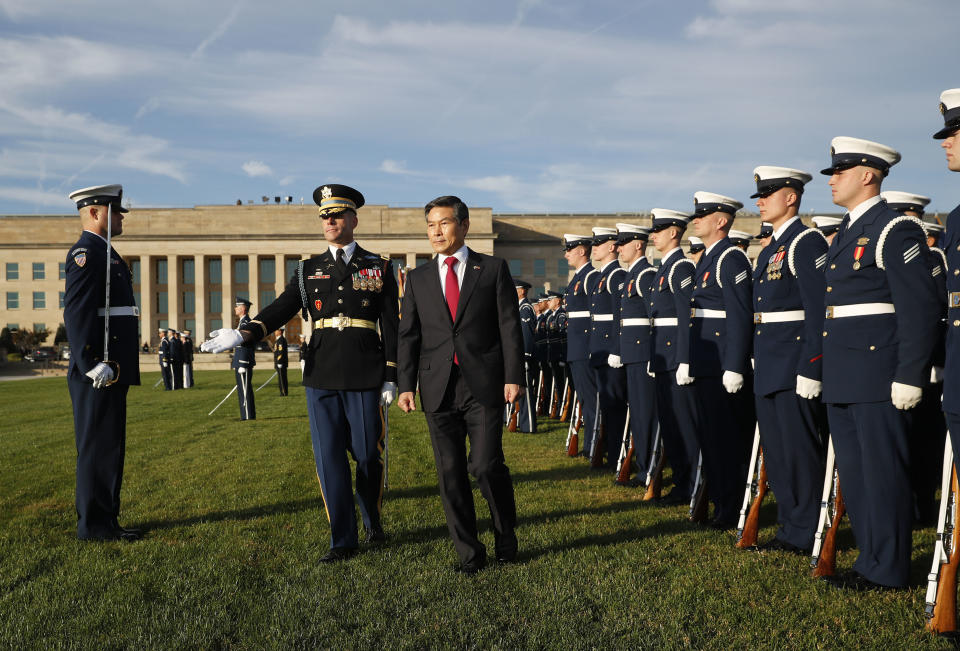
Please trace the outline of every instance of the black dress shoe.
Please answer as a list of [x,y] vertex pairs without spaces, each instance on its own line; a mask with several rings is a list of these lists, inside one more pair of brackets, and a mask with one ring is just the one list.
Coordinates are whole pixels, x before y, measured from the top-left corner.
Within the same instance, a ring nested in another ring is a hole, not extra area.
[[747,548],[748,551],[764,552],[769,551],[780,551],[803,556],[807,556],[811,554],[812,550],[798,547],[788,542],[776,538],[761,544],[752,546]]
[[735,528],[736,524],[737,523],[732,520],[717,518],[715,518],[708,523],[708,527],[718,530],[724,531],[729,530]]
[[820,577],[826,582],[834,587],[857,592],[883,592],[903,590],[904,587],[890,586],[873,582],[857,572],[852,571],[850,572],[836,575],[832,577]]
[[657,500],[657,504],[665,506],[673,506],[685,504],[689,504],[690,498],[686,496],[679,495],[672,491],[671,493]]
[[319,559],[319,562],[324,563],[329,563],[336,562],[348,559],[356,555],[358,550],[355,548],[348,548],[336,547],[328,550],[326,554]]
[[458,573],[469,576],[475,575],[486,567],[486,560],[477,561],[468,563],[460,563],[453,569]]
[[365,529],[365,535],[363,539],[363,544],[374,545],[378,545],[384,543],[386,540],[386,536],[381,526],[368,529]]

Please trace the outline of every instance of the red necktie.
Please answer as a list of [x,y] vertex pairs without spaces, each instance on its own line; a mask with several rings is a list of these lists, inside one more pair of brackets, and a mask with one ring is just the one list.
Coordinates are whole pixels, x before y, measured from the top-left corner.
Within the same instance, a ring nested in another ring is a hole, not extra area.
[[[454,256],[449,256],[444,261],[448,268],[445,283],[445,297],[452,320],[455,321],[457,312],[459,297],[459,287],[457,275],[455,271],[455,266],[458,261]],[[455,352],[454,359],[454,364],[458,364],[458,360]]]

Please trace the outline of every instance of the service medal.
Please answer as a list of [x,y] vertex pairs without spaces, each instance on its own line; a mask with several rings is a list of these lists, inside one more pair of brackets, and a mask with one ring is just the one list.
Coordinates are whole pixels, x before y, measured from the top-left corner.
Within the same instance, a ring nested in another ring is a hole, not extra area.
[[855,249],[854,254],[854,262],[852,266],[853,270],[858,270],[861,268],[861,264],[860,260],[865,252],[865,246],[867,242],[867,238],[862,238],[858,241],[858,245]]

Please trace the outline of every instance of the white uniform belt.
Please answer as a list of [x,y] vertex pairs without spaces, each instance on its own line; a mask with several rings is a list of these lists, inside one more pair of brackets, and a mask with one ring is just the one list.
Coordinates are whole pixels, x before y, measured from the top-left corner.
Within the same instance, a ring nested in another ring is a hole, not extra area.
[[691,312],[690,314],[691,318],[719,318],[721,319],[726,318],[726,310],[721,310],[709,309],[691,308]]
[[591,317],[593,321],[613,321],[613,314],[595,314]]
[[670,317],[668,318],[654,318],[652,322],[653,327],[678,326],[678,321],[676,317]]
[[804,310],[786,310],[788,311],[765,312],[754,312],[754,324],[769,323],[777,323],[802,321],[806,318]]
[[567,319],[576,318],[588,318],[590,315],[589,311],[573,311],[567,313]]
[[[130,316],[139,317],[139,310],[137,306],[110,306],[110,317],[119,316]],[[97,312],[97,316],[105,316],[106,308],[98,308]]]
[[651,322],[650,318],[626,318],[621,320],[621,326],[650,326]]
[[890,303],[863,303],[849,305],[827,306],[825,317],[827,319],[874,315],[891,314],[895,312],[894,305]]

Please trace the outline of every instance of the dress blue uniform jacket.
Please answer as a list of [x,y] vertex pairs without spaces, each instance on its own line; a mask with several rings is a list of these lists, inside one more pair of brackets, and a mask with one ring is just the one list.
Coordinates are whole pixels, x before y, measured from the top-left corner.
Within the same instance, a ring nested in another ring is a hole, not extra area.
[[644,363],[650,361],[650,347],[651,325],[623,325],[626,319],[649,319],[650,313],[649,309],[650,292],[657,269],[643,256],[628,273],[627,281],[622,290],[620,304],[619,336],[617,340],[617,348],[613,353],[619,355],[623,364]]
[[536,316],[534,332],[534,359],[538,362],[547,362],[548,330],[547,321],[551,313],[548,309]]
[[759,253],[753,276],[754,313],[778,312],[802,310],[805,316],[801,321],[754,323],[753,353],[756,364],[754,382],[754,394],[761,396],[795,388],[797,374],[812,380],[820,380],[822,376],[822,354],[821,350],[824,315],[823,305],[825,290],[824,267],[826,263],[827,241],[818,229],[806,227],[798,217],[784,232],[779,239],[773,241]]
[[[235,347],[233,357],[231,364],[231,368],[236,369],[244,368],[251,369],[255,367],[255,342],[253,341]],[[247,329],[246,326],[252,321],[248,315],[244,315],[239,321],[237,329],[242,330]]]
[[590,343],[590,330],[591,322],[589,314],[580,317],[580,313],[589,313],[591,300],[590,296],[598,281],[599,273],[588,263],[575,273],[569,284],[566,292],[567,326],[567,361],[577,361],[589,359]]
[[690,338],[678,336],[689,331],[690,317],[690,298],[692,294],[695,267],[692,261],[684,257],[680,249],[676,249],[666,262],[662,262],[657,271],[651,287],[650,314],[652,319],[671,318],[677,319],[678,326],[653,326],[651,333],[651,372],[662,372],[675,370],[680,362],[686,362],[686,353],[681,353],[680,348]]
[[[107,265],[106,240],[91,232],[83,231],[79,239],[70,249],[66,258],[64,308],[64,324],[72,350],[68,372],[68,379],[92,384],[92,380],[85,375],[104,359],[104,315],[97,312],[105,307],[105,276]],[[110,338],[107,359],[118,364],[117,384],[140,385],[139,363],[138,316],[112,316],[110,318]],[[116,251],[111,249],[110,260],[111,279],[110,296],[111,308],[136,306],[129,268]]]
[[534,353],[536,315],[532,306],[529,300],[523,299],[519,304],[519,310],[525,360],[527,364],[531,364]]
[[[609,355],[615,353],[619,346],[620,297],[627,280],[627,272],[619,266],[618,260],[613,259],[600,270],[598,281],[593,288],[590,305],[591,319],[590,354],[591,367],[607,366]],[[599,315],[611,315],[609,320],[595,320]]]
[[548,317],[546,322],[548,339],[547,344],[547,359],[552,365],[565,360],[562,339],[566,324],[566,313],[561,306]]
[[751,370],[750,363],[753,313],[750,278],[752,271],[747,255],[735,246],[725,237],[717,242],[709,251],[704,253],[697,266],[690,308],[701,309],[722,310],[726,312],[726,318],[692,318],[689,330],[689,357],[678,361],[690,363],[690,376],[695,377],[717,377],[727,370],[746,375]]
[[164,363],[170,364],[172,360],[170,352],[170,341],[165,337],[160,340],[158,347],[158,356],[162,367]]
[[[960,300],[948,300],[946,347],[946,358],[944,382],[943,410],[948,413],[960,415]],[[960,206],[957,206],[949,215],[946,222],[946,231],[942,239],[942,245],[947,261],[946,291],[950,293],[960,292]]]
[[840,404],[890,401],[892,381],[920,388],[927,384],[939,325],[942,297],[938,297],[931,256],[923,229],[916,218],[899,216],[881,201],[869,209],[844,232],[838,233],[827,254],[825,303],[827,307],[868,303],[893,303],[896,313],[842,318],[826,318],[823,327],[823,402]]

